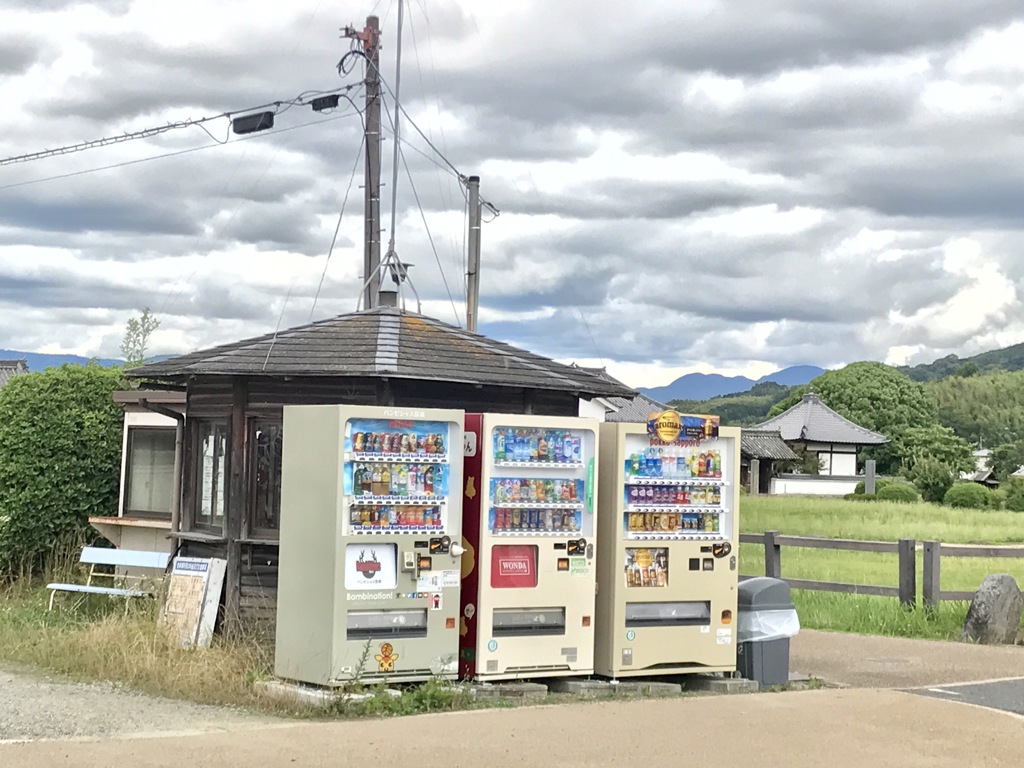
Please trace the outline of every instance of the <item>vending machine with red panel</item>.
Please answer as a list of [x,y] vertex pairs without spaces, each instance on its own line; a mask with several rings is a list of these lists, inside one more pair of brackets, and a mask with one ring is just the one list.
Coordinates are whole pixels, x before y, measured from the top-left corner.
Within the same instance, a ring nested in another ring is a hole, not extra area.
[[565,675],[585,675],[593,672],[597,486],[594,475],[597,459],[599,422],[593,419],[467,413],[465,425],[466,444],[463,534],[465,538],[459,673],[463,679],[490,680]]

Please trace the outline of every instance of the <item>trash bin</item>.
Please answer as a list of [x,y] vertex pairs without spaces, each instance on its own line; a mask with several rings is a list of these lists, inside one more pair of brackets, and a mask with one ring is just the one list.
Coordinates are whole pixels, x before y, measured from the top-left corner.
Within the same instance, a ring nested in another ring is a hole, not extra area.
[[789,654],[790,638],[796,635],[799,630],[799,620],[791,598],[789,585],[784,581],[768,577],[757,577],[740,582],[738,593],[737,666],[739,673],[746,679],[756,680],[762,687],[787,684],[789,679]]

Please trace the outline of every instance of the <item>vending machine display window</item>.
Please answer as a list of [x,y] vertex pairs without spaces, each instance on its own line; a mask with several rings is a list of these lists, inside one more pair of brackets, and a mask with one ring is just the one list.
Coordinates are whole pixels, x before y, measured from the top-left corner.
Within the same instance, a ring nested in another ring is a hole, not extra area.
[[408,422],[397,426],[395,420],[373,419],[354,419],[349,423],[345,440],[345,456],[344,491],[349,501],[347,522],[351,533],[392,532],[427,533],[444,530],[447,516],[450,471],[449,466],[448,425],[441,422]]
[[679,445],[652,446],[645,435],[629,435],[626,439],[627,456],[624,462],[623,515],[623,531],[626,538],[636,540],[668,539],[685,540],[717,539],[730,530],[729,507],[723,505],[723,493],[728,483],[723,477],[723,461],[721,449],[707,443],[695,446]]

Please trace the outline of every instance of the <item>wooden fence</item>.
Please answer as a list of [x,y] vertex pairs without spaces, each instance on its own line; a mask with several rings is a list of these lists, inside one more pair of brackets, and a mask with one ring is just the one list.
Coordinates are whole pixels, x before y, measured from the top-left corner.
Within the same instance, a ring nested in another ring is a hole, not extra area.
[[[896,542],[837,539],[783,535],[776,531],[766,531],[762,534],[749,533],[740,535],[740,543],[764,544],[765,575],[785,580],[792,588],[843,593],[895,597],[904,605],[913,606],[917,598],[917,542],[913,539],[901,539]],[[783,578],[781,574],[782,546],[802,548],[898,554],[898,586],[881,586],[801,579]],[[949,545],[934,541],[924,541],[921,547],[923,554],[922,596],[927,607],[936,607],[940,600],[960,601],[973,599],[975,591],[943,591],[940,587],[941,557],[1024,558],[1024,546]]]

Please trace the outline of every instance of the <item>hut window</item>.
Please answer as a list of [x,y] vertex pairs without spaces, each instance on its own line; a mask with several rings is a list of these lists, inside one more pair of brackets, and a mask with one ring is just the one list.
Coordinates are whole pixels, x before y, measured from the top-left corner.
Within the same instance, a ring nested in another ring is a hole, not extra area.
[[249,443],[252,453],[249,464],[251,468],[251,501],[249,528],[251,533],[276,536],[279,526],[280,508],[282,425],[280,420],[272,419],[253,419],[250,423],[250,434]]
[[214,421],[202,420],[197,424],[198,460],[196,484],[198,495],[195,512],[195,526],[201,528],[219,529],[223,527],[226,504],[226,466],[228,435],[228,425],[226,421]]
[[124,515],[130,517],[170,517],[174,491],[175,429],[162,427],[130,427],[128,431],[127,444],[125,495],[123,507]]

